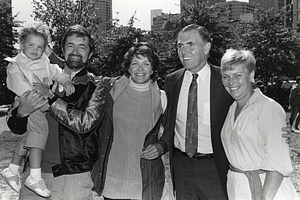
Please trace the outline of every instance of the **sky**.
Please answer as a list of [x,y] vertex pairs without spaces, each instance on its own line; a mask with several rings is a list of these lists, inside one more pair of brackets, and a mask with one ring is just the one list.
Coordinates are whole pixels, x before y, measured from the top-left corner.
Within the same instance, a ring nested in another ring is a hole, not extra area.
[[[150,14],[150,10],[157,9],[162,9],[163,13],[171,14],[180,13],[180,0],[125,0],[127,1],[121,0],[112,0],[112,4],[113,8],[112,7],[113,19],[117,18],[120,20],[119,25],[127,25],[129,20],[136,11],[135,18],[137,18],[134,24],[135,27],[140,28],[144,30],[150,30],[151,28]],[[26,22],[23,24],[31,23],[34,21],[30,16],[33,10],[32,0],[12,0],[13,14],[19,13],[17,19]],[[248,0],[240,0],[238,1],[248,2]],[[229,1],[231,0],[226,0]]]

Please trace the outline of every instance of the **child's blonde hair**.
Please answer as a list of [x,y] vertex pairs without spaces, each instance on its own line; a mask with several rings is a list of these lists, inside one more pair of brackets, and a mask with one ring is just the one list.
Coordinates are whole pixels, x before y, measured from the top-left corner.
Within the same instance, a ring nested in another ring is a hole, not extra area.
[[45,41],[45,48],[50,41],[50,34],[48,26],[42,23],[34,23],[29,25],[28,25],[23,28],[20,32],[19,37],[19,41],[22,45],[25,42],[29,34],[34,34],[34,35],[43,37]]

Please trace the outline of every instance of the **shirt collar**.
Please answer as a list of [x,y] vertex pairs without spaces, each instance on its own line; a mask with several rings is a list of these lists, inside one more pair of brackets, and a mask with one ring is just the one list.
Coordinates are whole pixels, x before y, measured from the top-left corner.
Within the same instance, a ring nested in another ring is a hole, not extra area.
[[70,76],[71,80],[72,80],[79,71],[75,72],[72,72]]
[[[86,66],[81,69],[75,72],[71,72],[70,77],[71,81],[75,76],[81,76],[79,77],[86,75],[87,74],[87,70]],[[63,70],[64,72],[66,68],[63,68]]]
[[255,87],[254,92],[252,95],[249,99],[248,104],[251,104],[257,102],[262,95],[261,91],[257,88],[256,89]]
[[[209,73],[210,68],[208,63],[206,63],[204,67],[199,71],[196,73],[200,76],[197,76],[202,79],[200,80],[205,80],[205,78]],[[188,76],[191,80],[192,78],[192,73],[188,70],[186,70],[185,74],[188,74]]]

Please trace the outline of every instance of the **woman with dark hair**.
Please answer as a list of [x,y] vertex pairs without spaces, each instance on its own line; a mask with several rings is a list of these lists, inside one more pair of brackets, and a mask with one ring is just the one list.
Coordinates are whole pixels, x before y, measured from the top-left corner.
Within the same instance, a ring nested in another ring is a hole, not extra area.
[[105,181],[103,193],[104,199],[147,199],[151,200],[156,199],[160,200],[163,195],[163,191],[165,178],[164,171],[164,166],[161,157],[153,159],[158,154],[154,147],[149,147],[145,150],[148,145],[155,143],[158,139],[158,134],[160,126],[161,116],[166,106],[166,96],[164,92],[160,90],[154,80],[155,75],[159,64],[158,56],[153,47],[147,43],[139,43],[132,46],[124,56],[124,63],[125,75],[117,79],[112,88],[110,93],[114,101],[113,112],[113,140],[107,163]]

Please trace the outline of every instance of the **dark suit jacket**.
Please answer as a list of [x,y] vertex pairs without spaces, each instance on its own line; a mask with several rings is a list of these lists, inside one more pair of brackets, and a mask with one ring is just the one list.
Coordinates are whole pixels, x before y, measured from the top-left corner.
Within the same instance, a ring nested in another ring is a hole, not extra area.
[[[227,172],[229,168],[229,164],[227,159],[221,142],[220,133],[228,111],[230,105],[232,104],[233,100],[222,85],[220,70],[220,68],[215,66],[210,65],[211,71],[210,94],[210,110],[211,132],[211,137],[214,156],[220,179],[222,182],[223,187],[226,193],[226,179]],[[166,117],[165,124],[165,129],[162,137],[159,142],[163,147],[165,152],[170,149],[170,164],[173,158],[174,152],[174,140],[175,130],[174,132],[175,125],[177,108],[178,100],[183,79],[185,70],[186,69],[182,68],[170,74],[166,77],[165,84],[165,89],[167,96],[168,101]],[[174,174],[172,164],[171,164],[172,180],[174,180]]]

